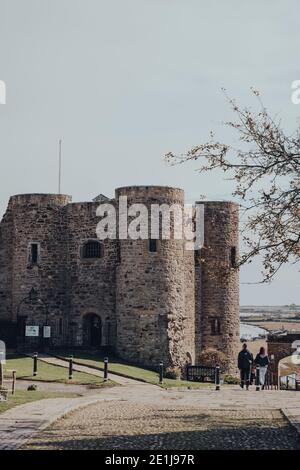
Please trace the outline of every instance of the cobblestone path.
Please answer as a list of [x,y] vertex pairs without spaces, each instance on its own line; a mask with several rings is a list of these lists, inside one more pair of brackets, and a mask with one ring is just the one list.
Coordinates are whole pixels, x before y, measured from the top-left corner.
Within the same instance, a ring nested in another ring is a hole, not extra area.
[[207,449],[300,449],[300,442],[296,430],[290,426],[279,410],[270,410],[210,409],[204,410],[194,407],[139,405],[122,401],[114,402],[95,403],[72,413],[58,421],[27,444],[26,449],[154,449],[186,450]]
[[[196,390],[167,390],[148,384],[134,381],[125,385],[100,389],[92,395],[69,399],[64,398],[50,399],[19,406],[0,414],[0,449],[34,448],[65,449],[75,448],[120,449],[232,449],[246,448],[255,449],[298,449],[300,445],[296,430],[297,426],[300,434],[300,392],[272,391],[256,392],[254,387],[247,391],[235,386],[222,387],[221,391],[215,391],[214,387]],[[83,409],[76,409],[65,415],[72,407],[84,405]],[[295,427],[291,426],[280,410],[283,410]],[[87,404],[93,400],[92,406]]]

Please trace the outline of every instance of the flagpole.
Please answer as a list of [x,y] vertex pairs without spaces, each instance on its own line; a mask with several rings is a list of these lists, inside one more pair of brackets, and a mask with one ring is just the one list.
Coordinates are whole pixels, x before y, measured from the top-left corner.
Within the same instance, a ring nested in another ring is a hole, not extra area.
[[62,157],[61,153],[62,147],[62,141],[60,138],[59,143],[59,169],[58,186],[58,193],[61,194],[61,169]]

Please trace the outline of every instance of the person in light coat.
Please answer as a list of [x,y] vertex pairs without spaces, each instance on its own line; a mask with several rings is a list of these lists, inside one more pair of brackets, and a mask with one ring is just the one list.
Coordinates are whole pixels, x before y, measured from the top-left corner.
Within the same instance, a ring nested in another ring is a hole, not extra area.
[[263,390],[265,386],[265,379],[267,371],[268,366],[270,362],[267,354],[264,347],[261,347],[259,352],[256,356],[254,363],[259,366],[259,372],[260,384],[262,387]]

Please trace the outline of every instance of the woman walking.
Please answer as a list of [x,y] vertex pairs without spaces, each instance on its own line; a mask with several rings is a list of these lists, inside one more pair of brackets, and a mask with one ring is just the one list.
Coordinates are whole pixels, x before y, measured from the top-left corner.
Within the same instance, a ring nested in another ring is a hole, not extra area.
[[262,386],[262,390],[264,389],[265,383],[265,378],[268,366],[270,361],[269,360],[268,356],[265,351],[265,347],[261,347],[259,352],[256,356],[254,363],[259,366],[259,371],[260,385]]

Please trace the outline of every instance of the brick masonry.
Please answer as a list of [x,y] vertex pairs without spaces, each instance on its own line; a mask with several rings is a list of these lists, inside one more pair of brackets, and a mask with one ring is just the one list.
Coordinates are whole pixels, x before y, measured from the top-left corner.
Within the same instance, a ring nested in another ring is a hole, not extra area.
[[[17,336],[24,341],[22,329],[26,325],[51,325],[51,346],[89,346],[91,341],[91,328],[98,328],[99,334],[96,346],[109,346],[123,358],[136,363],[154,366],[162,359],[166,366],[182,366],[188,361],[196,362],[202,348],[215,347],[225,352],[229,361],[229,371],[234,371],[239,340],[239,282],[238,271],[232,264],[232,248],[238,256],[238,205],[226,202],[203,202],[205,209],[205,232],[204,247],[197,252],[185,250],[185,239],[158,239],[156,252],[149,252],[149,240],[104,240],[101,258],[82,258],[83,245],[90,240],[97,240],[96,228],[100,218],[95,214],[100,202],[72,203],[70,195],[26,194],[11,197],[5,214],[0,225],[0,336],[13,344]],[[128,204],[143,203],[149,208],[153,204],[184,204],[184,192],[180,189],[157,186],[133,186],[116,189],[115,199],[110,200],[118,213],[119,196],[128,196]],[[43,338],[27,338],[30,347],[39,347]],[[37,244],[37,263],[31,263],[31,246]],[[36,301],[28,300],[28,294],[33,287],[39,295]],[[174,228],[171,216],[171,233]]]

